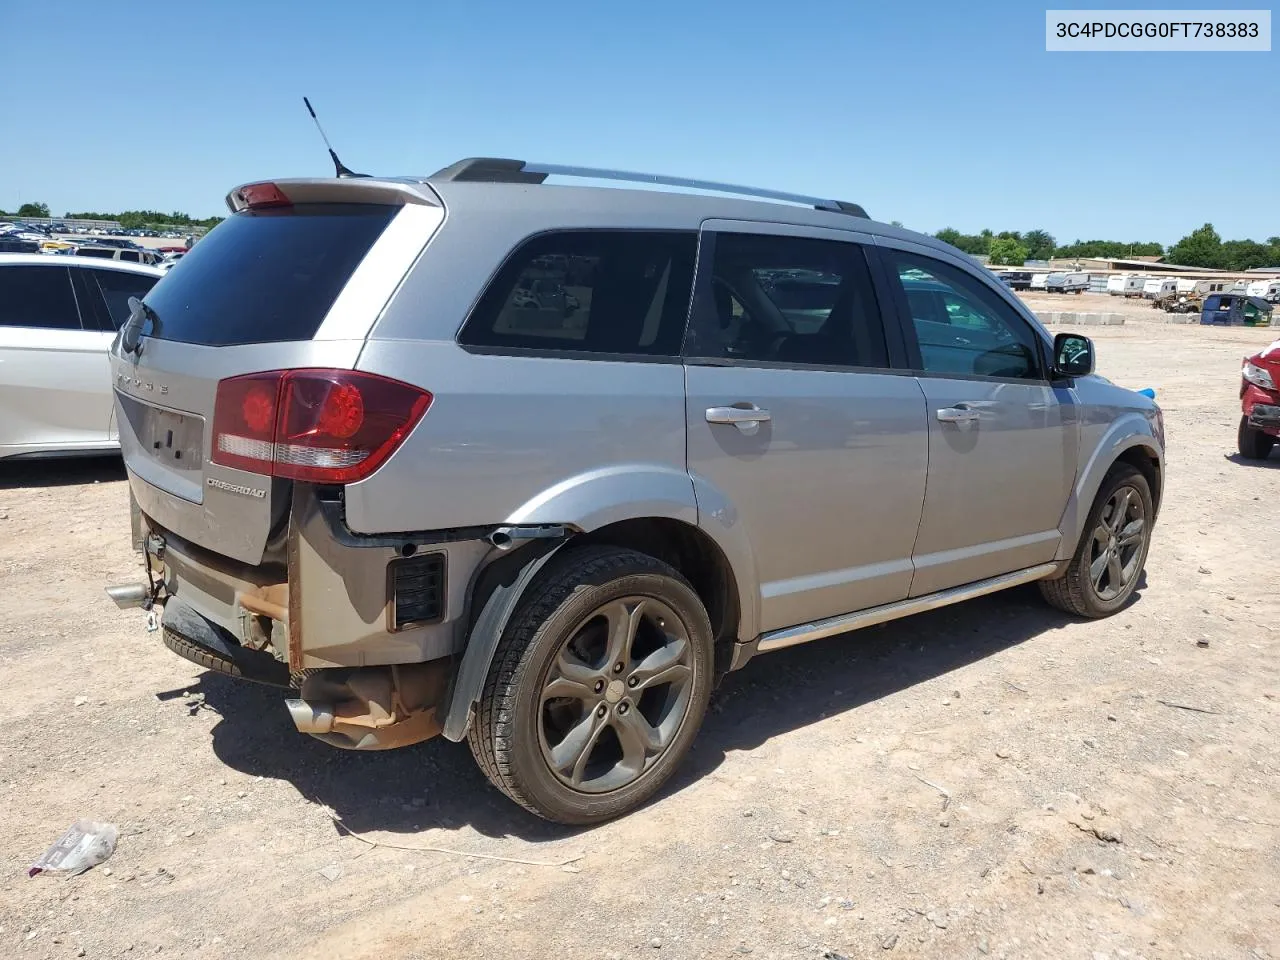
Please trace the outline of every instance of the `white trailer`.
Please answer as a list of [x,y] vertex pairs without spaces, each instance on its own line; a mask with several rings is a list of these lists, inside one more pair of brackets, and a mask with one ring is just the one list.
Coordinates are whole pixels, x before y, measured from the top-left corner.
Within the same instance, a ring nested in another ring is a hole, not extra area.
[[1046,291],[1056,293],[1082,293],[1088,289],[1089,283],[1089,274],[1081,272],[1062,272],[1049,274],[1046,279]]
[[1280,299],[1280,279],[1264,279],[1249,283],[1246,291],[1248,295],[1262,298],[1274,302]]
[[1145,280],[1142,296],[1147,299],[1157,299],[1176,292],[1177,288],[1177,280],[1170,278],[1153,278]]
[[1047,279],[1050,275],[1047,273],[1036,273],[1031,276],[1030,289],[1035,290],[1042,290],[1046,289],[1046,283]]
[[1124,287],[1123,294],[1126,298],[1133,297],[1142,297],[1144,294],[1145,277],[1138,275],[1129,275],[1124,278]]
[[1130,279],[1122,275],[1113,275],[1107,278],[1106,285],[1106,291],[1108,295],[1115,296],[1123,296],[1125,293],[1126,280]]

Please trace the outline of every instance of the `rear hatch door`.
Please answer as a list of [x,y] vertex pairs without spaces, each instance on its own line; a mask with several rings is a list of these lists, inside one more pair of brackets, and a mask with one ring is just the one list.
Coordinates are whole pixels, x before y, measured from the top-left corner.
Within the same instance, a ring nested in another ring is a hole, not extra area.
[[[279,181],[268,206],[245,205],[194,246],[179,269],[166,275],[144,299],[137,321],[142,331],[136,351],[125,350],[126,336],[117,337],[110,352],[121,447],[133,492],[143,512],[161,527],[208,550],[252,565],[261,562],[268,539],[286,522],[292,482],[211,462],[211,432],[219,381],[261,371],[307,368],[353,369],[369,329],[444,216],[419,189],[383,183],[328,181]],[[238,191],[228,201],[243,200]]]

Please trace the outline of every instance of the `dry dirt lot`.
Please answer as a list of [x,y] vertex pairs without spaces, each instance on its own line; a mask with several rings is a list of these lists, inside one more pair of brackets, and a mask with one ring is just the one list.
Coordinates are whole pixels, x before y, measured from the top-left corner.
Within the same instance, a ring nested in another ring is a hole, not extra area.
[[[761,658],[723,683],[688,765],[658,800],[628,818],[588,831],[568,831],[533,820],[487,787],[464,747],[440,740],[389,754],[346,754],[294,733],[277,694],[206,673],[168,653],[135,613],[115,611],[100,588],[138,575],[129,543],[125,486],[118,461],[0,467],[0,957],[502,958],[887,957],[1199,958],[1280,957],[1280,595],[1280,454],[1263,466],[1234,460],[1239,358],[1275,337],[1275,331],[1168,326],[1138,306],[1126,327],[1096,328],[1101,372],[1126,386],[1155,386],[1168,415],[1168,489],[1139,599],[1109,621],[1076,623],[1042,606],[1033,587]],[[122,836],[110,862],[74,880],[26,879],[25,867],[76,817],[112,820]],[[528,860],[582,858],[566,868],[371,846],[339,832],[327,809],[354,831],[382,842]]]

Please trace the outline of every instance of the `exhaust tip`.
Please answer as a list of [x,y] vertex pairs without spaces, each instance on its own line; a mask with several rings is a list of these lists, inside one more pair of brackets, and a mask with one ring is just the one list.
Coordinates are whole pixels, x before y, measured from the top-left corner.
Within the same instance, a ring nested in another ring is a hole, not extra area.
[[149,595],[148,587],[144,584],[137,584],[114,585],[105,588],[105,592],[118,608],[123,609],[140,608]]
[[332,731],[334,716],[332,704],[314,702],[301,699],[288,699],[285,704],[297,729],[300,733],[315,734],[326,734]]

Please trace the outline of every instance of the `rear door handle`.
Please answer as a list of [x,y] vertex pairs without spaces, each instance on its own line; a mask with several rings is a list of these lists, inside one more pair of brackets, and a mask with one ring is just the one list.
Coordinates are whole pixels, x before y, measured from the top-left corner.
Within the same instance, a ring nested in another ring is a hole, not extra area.
[[758,432],[761,422],[771,421],[771,412],[753,405],[743,406],[718,406],[706,408],[705,420],[712,424],[733,424],[745,435],[753,435]]
[[978,410],[972,409],[965,405],[961,404],[951,407],[941,408],[936,411],[937,420],[941,422],[964,424],[975,422],[981,418]]

